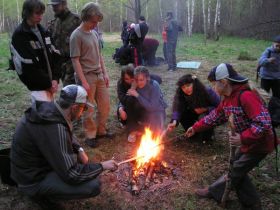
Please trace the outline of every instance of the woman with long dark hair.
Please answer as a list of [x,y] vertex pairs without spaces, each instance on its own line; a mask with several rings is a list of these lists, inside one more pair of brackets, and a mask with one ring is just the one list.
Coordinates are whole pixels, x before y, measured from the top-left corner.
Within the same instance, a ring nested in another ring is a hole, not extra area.
[[[187,74],[178,79],[177,87],[173,102],[171,123],[169,123],[168,128],[170,131],[174,129],[180,123],[183,127],[186,130],[198,120],[200,116],[207,114],[213,109],[219,105],[220,99],[218,95],[209,87],[205,87],[195,75]],[[202,136],[203,140],[208,140],[204,137],[211,137],[213,132],[212,130],[206,133]]]

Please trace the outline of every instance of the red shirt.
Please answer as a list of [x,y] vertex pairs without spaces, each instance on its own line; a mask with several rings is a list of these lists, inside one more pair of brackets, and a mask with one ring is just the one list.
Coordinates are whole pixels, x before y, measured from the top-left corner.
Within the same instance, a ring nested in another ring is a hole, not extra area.
[[[202,131],[217,125],[227,122],[230,115],[233,114],[234,116],[234,124],[236,132],[240,134],[241,140],[241,152],[246,153],[269,153],[273,151],[274,147],[274,136],[272,130],[271,118],[267,109],[264,105],[259,97],[252,91],[245,91],[248,87],[245,85],[235,85],[231,94],[229,97],[225,97],[218,107],[211,112],[206,116],[194,124],[193,128],[195,132]],[[239,98],[240,92],[242,89],[244,91],[240,97],[240,101]]]

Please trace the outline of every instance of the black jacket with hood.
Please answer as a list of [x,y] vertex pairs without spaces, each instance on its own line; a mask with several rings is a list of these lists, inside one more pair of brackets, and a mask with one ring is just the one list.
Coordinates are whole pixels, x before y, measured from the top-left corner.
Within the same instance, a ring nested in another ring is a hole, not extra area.
[[67,122],[62,113],[59,111],[60,107],[53,102],[37,102],[32,105],[32,107],[26,110],[24,115],[17,125],[12,144],[11,153],[11,177],[20,185],[28,185],[35,184],[43,180],[48,173],[54,170],[64,182],[71,184],[75,184],[90,180],[96,177],[101,173],[103,169],[101,164],[92,164],[94,163],[82,164],[78,163],[76,154],[78,146],[73,138],[71,128],[71,124]]
[[49,75],[47,61],[44,54],[44,50],[42,45],[37,37],[25,20],[23,20],[21,24],[16,28],[12,36],[11,46],[10,47],[12,59],[15,69],[21,81],[26,85],[29,90],[33,91],[48,90],[52,85],[51,80],[56,80],[58,81],[61,75],[60,69],[61,56],[60,58],[59,52],[55,48],[52,43],[50,37],[45,29],[38,23],[38,29],[41,35],[46,49],[51,71],[52,73],[52,79]]

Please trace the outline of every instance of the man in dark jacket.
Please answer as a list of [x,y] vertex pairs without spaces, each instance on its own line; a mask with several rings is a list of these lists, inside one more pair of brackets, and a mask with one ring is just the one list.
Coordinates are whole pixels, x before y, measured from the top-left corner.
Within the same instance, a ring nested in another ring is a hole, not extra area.
[[104,170],[110,170],[112,171],[117,169],[117,165],[115,161],[111,160],[99,163],[89,163],[87,155],[76,140],[72,133],[72,121],[79,118],[87,105],[93,106],[87,102],[87,92],[83,87],[76,85],[68,85],[62,89],[58,102],[47,102],[37,101],[27,110],[17,126],[12,143],[11,154],[11,176],[18,185],[19,192],[34,198],[39,198],[44,197],[58,199],[77,199],[95,196],[100,193],[100,182],[96,177]]
[[59,53],[52,44],[50,37],[43,27],[40,24],[46,6],[39,0],[25,0],[22,11],[23,22],[17,27],[12,36],[11,47],[11,52],[14,65],[20,79],[27,87],[31,91],[32,99],[40,101],[49,101],[53,100],[53,96],[58,87],[58,81],[60,77],[59,64],[60,57]]
[[173,18],[173,13],[171,12],[167,12],[166,19],[166,28],[165,26],[167,36],[166,51],[168,67],[168,71],[175,71],[176,69],[177,64],[176,63],[176,49],[178,34],[178,25],[177,21]]
[[49,31],[54,42],[55,47],[60,51],[62,58],[61,70],[62,74],[61,78],[64,86],[71,84],[75,84],[74,71],[72,63],[70,56],[70,50],[69,46],[71,33],[80,25],[81,21],[78,15],[70,11],[67,6],[67,0],[51,0],[49,4],[50,6],[51,4],[56,18],[49,22],[48,31]]
[[130,42],[131,46],[135,48],[134,52],[133,52],[135,59],[135,63],[134,61],[135,66],[141,65],[142,63],[142,53],[143,43],[146,35],[147,35],[149,28],[147,24],[144,16],[140,16],[139,19],[139,23],[137,24],[131,24],[132,27],[130,31]]

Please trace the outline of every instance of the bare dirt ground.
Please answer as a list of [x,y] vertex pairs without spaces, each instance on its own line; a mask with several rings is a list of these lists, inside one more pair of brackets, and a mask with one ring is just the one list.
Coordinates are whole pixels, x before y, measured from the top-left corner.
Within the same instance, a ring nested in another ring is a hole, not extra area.
[[[185,140],[175,141],[165,145],[165,149],[163,152],[163,159],[168,163],[173,165],[175,169],[175,175],[165,177],[162,181],[149,187],[148,189],[144,190],[137,196],[133,196],[129,187],[126,183],[122,170],[126,165],[122,165],[119,170],[113,173],[103,173],[100,177],[102,183],[102,192],[98,197],[83,200],[60,202],[54,206],[52,205],[45,205],[45,209],[105,209],[103,210],[116,209],[125,210],[127,209],[148,210],[169,209],[167,210],[180,209],[193,209],[197,210],[216,209],[221,209],[215,201],[207,199],[199,199],[194,194],[194,189],[208,185],[225,172],[227,165],[228,155],[227,130],[227,126],[220,126],[215,131],[216,139],[211,142],[193,141]],[[115,139],[104,139],[96,149],[91,149],[83,145],[91,160],[97,162],[113,158],[118,161],[122,161],[135,155],[135,151],[137,147],[137,142],[133,144],[127,142],[127,136],[125,130],[119,126],[119,124],[114,115],[114,106],[117,102],[116,95],[116,83],[120,74],[119,67],[108,57],[106,60],[111,79],[111,84],[110,91],[111,95],[112,111],[108,126],[113,131],[117,134]],[[280,180],[275,176],[274,157],[274,153],[250,174],[262,198],[264,209],[273,210],[279,209],[279,195],[280,191],[279,186]],[[179,77],[187,73],[195,73],[200,79],[205,81],[207,73],[212,66],[206,60],[202,60],[202,65],[199,71],[185,70],[179,70],[175,72],[166,72],[167,66],[163,65],[156,67],[150,68],[151,72],[158,74],[162,77],[163,83],[161,86],[169,106],[167,110],[167,123],[170,118],[170,111],[176,82]],[[0,209],[6,210],[43,209],[41,205],[18,193],[15,187],[8,187],[0,184]],[[240,209],[239,204],[234,193],[231,193],[228,209]],[[179,127],[177,130],[167,136],[167,140],[183,133]],[[83,144],[83,137],[82,130],[79,129],[75,131],[80,139],[81,144]],[[114,41],[119,38],[107,36],[105,38],[107,42]]]

